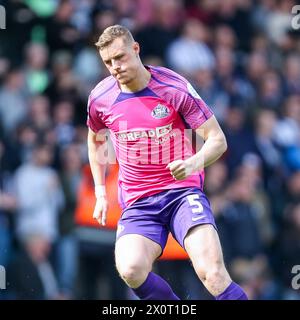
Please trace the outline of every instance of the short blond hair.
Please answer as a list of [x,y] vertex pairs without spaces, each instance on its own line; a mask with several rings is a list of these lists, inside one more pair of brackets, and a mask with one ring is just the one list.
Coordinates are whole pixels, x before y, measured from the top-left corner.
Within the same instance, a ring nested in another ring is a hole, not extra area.
[[126,27],[119,25],[112,25],[114,26],[107,27],[99,37],[98,41],[95,44],[98,50],[101,50],[106,47],[113,42],[116,38],[123,37],[127,43],[134,42],[134,41],[133,37],[131,33]]

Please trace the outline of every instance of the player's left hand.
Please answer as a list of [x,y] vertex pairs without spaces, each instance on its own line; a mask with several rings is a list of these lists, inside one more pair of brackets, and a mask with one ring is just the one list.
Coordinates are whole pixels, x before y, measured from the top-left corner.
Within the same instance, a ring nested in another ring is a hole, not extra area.
[[173,176],[175,180],[183,180],[193,173],[193,168],[192,163],[186,160],[175,160],[167,165],[167,167],[170,171],[171,175]]

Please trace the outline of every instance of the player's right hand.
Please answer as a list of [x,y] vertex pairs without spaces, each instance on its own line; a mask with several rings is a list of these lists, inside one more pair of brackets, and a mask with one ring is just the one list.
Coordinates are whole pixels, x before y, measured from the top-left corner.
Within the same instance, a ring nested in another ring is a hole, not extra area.
[[95,199],[97,199],[93,215],[93,218],[97,220],[99,224],[105,226],[106,222],[107,213],[108,209],[108,203],[107,199],[105,195],[101,196],[99,196]]

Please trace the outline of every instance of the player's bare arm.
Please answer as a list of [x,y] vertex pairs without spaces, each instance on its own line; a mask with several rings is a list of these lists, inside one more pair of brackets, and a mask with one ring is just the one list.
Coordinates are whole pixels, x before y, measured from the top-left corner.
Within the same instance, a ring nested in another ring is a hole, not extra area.
[[199,171],[205,167],[208,166],[220,158],[227,148],[227,144],[225,136],[216,119],[215,116],[213,116],[209,119],[198,128],[196,129],[196,133],[202,137],[205,142],[201,149],[197,153],[191,157],[185,160],[176,160],[168,164],[168,169],[169,167],[171,173],[176,180],[182,180],[184,179],[193,173]]
[[88,148],[88,153],[90,165],[94,181],[95,187],[95,195],[97,199],[93,215],[93,218],[97,220],[99,224],[105,225],[106,221],[106,217],[108,208],[108,202],[106,197],[105,184],[105,178],[106,164],[98,158],[104,153],[98,152],[100,148],[106,148],[106,136],[104,131],[96,134],[89,128],[88,135],[88,142],[87,140]]

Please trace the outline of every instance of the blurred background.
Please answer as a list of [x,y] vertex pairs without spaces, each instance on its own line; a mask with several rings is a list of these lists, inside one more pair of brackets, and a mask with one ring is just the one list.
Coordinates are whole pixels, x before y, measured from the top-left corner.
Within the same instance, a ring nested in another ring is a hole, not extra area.
[[[6,268],[6,290],[0,290],[0,299],[134,299],[116,273],[113,259],[114,221],[105,229],[97,229],[90,217],[94,204],[93,187],[88,165],[86,139],[86,104],[90,91],[107,73],[94,46],[100,34],[107,26],[118,23],[127,26],[141,45],[143,64],[168,66],[188,78],[200,95],[213,110],[227,137],[228,150],[221,160],[206,169],[206,192],[211,202],[223,247],[225,262],[234,280],[241,284],[251,299],[300,299],[300,291],[292,288],[292,267],[300,263],[300,31],[292,29],[292,8],[297,2],[290,0],[98,0],[10,0],[0,2],[6,11],[6,28],[0,31],[0,264]],[[213,299],[195,276],[188,259],[176,256],[159,260],[154,269],[169,281],[182,299]],[[116,218],[120,212],[115,203],[117,164],[107,168],[112,209],[110,214]]]

